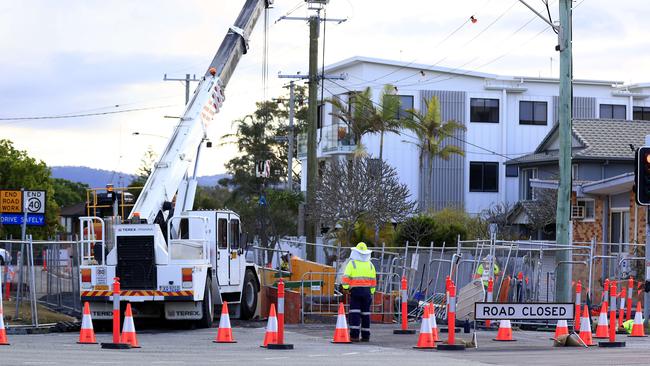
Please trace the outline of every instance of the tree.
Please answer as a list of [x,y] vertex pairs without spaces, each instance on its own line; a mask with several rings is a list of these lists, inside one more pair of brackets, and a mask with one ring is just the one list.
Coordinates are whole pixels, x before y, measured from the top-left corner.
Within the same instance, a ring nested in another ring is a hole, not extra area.
[[369,87],[364,90],[365,91],[349,93],[347,103],[343,102],[339,97],[336,97],[326,100],[333,105],[333,109],[332,116],[339,119],[345,123],[352,134],[352,139],[356,145],[354,153],[355,157],[364,157],[366,153],[365,147],[362,143],[362,137],[366,134],[376,132],[372,116],[376,114],[375,109],[373,105],[371,91]]
[[148,147],[141,159],[141,163],[136,172],[136,175],[133,180],[129,183],[128,187],[128,191],[134,195],[134,199],[137,200],[153,169],[155,163],[158,158],[157,154],[150,145]]
[[331,161],[326,166],[321,176],[316,190],[313,214],[323,223],[329,226],[330,231],[340,227],[344,235],[344,243],[349,245],[356,224],[362,220],[366,219],[376,225],[392,221],[398,222],[404,220],[413,210],[415,203],[409,200],[410,194],[407,187],[399,182],[395,168],[381,163],[377,164],[371,159],[363,158],[343,162],[336,160]]
[[[0,142],[0,188],[5,189],[17,189],[24,188],[28,190],[42,190],[46,191],[46,208],[45,219],[46,225],[43,227],[29,227],[28,232],[38,238],[46,238],[47,236],[55,234],[58,229],[57,216],[59,207],[54,198],[54,187],[51,178],[51,173],[49,169],[43,161],[38,161],[28,155],[26,151],[17,150],[10,140],[2,139]],[[20,226],[2,225],[0,222],[0,236],[4,236],[11,235],[15,237],[20,237]]]
[[86,202],[87,198],[87,189],[89,189],[88,185],[83,183],[70,181],[62,178],[53,178],[52,181],[55,201],[59,207],[65,207],[79,203]]
[[426,210],[429,206],[427,197],[430,197],[432,192],[433,170],[431,166],[434,158],[438,157],[444,160],[448,160],[453,155],[465,155],[461,147],[451,144],[445,144],[446,140],[459,130],[465,130],[465,126],[455,121],[451,120],[444,122],[442,120],[440,110],[440,103],[437,97],[433,97],[424,103],[426,107],[423,113],[413,109],[407,111],[408,116],[404,122],[404,127],[411,131],[415,134],[416,141],[406,141],[415,145],[420,149],[419,162],[420,173],[425,175],[423,180],[424,185],[421,189],[424,202],[419,202],[420,210]]
[[[526,212],[529,218],[529,222],[528,227],[537,233],[537,235],[544,233],[545,234],[554,234],[554,228],[551,226],[555,224],[557,215],[557,190],[549,189],[541,189],[535,188],[535,197],[533,202],[522,202],[522,204],[526,205]],[[547,229],[552,228],[552,230]]]

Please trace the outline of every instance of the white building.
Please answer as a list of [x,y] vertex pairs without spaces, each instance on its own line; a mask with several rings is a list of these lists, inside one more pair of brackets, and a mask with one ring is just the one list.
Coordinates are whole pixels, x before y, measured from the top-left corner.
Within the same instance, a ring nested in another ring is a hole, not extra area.
[[[422,187],[421,171],[429,168],[427,163],[420,169],[418,147],[405,141],[414,141],[414,137],[407,130],[399,134],[385,134],[383,156],[387,163],[397,168],[401,181],[408,186],[414,199],[430,208],[439,209],[449,206],[463,207],[468,213],[476,214],[496,203],[503,202],[515,203],[520,199],[518,173],[517,169],[506,171],[505,161],[533,152],[557,120],[559,85],[558,79],[532,77],[505,76],[441,67],[362,57],[354,57],[325,67],[325,74],[346,74],[346,80],[326,80],[324,86],[324,98],[336,96],[345,101],[350,93],[370,87],[377,104],[384,84],[394,85],[401,100],[403,109],[413,108],[420,110],[425,99],[436,96],[440,99],[443,122],[452,119],[464,124],[467,131],[460,131],[447,142],[461,146],[465,152],[465,156],[452,157],[448,162],[437,158],[431,165],[434,175],[432,194],[424,198]],[[587,80],[574,80],[574,118],[637,119],[650,120],[650,84],[624,85],[619,81]],[[323,161],[337,157],[341,158],[351,155],[356,143],[347,132],[346,125],[331,115],[333,105],[327,103],[320,107],[318,160]],[[379,153],[379,135],[364,135],[362,141],[369,155],[377,157]],[[302,162],[302,191],[306,190],[306,153],[303,140],[298,153]]]

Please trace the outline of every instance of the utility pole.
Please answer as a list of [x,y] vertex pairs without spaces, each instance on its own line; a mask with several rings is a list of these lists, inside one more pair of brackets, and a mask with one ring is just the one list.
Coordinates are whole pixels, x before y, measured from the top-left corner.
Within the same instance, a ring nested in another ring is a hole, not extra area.
[[[558,44],[555,49],[560,52],[559,125],[559,138],[560,142],[559,157],[559,168],[560,176],[557,200],[556,223],[556,244],[569,246],[572,242],[570,235],[570,206],[572,182],[571,171],[571,149],[572,93],[572,0],[559,0],[559,25],[553,23],[523,0],[519,0],[539,17],[552,27],[558,35]],[[559,250],[556,254],[556,263],[562,263],[557,267],[556,276],[556,291],[555,302],[571,302],[572,265],[570,263],[572,256],[572,250]]]
[[289,113],[289,125],[288,158],[288,170],[287,185],[289,191],[293,191],[293,161],[294,139],[294,118],[295,110],[294,81],[290,81],[289,90],[290,88]]
[[[559,5],[560,26],[559,31],[560,71],[559,112],[559,137],[560,141],[559,164],[560,178],[557,201],[556,236],[556,242],[561,245],[570,245],[572,241],[569,234],[570,206],[572,185],[571,168],[572,90],[572,0],[560,0]],[[556,302],[571,302],[572,264],[559,265],[556,275]],[[556,263],[572,261],[572,250],[561,250],[556,253]]]
[[[320,25],[321,21],[333,21],[340,24],[347,19],[321,19],[320,12],[330,0],[306,0],[308,5],[308,9],[317,11],[307,19],[303,18],[283,16],[277,20],[307,20],[309,25],[309,50],[308,97],[307,140],[307,168],[306,221],[306,243],[315,243],[317,232],[317,222],[314,217],[311,207],[314,201],[317,176],[317,134],[318,88],[319,81],[318,68],[318,44]],[[307,246],[307,260],[315,260],[315,246]]]
[[190,91],[190,82],[196,82],[201,80],[197,79],[195,75],[192,75],[192,78],[190,78],[190,74],[186,74],[184,79],[174,78],[168,78],[166,73],[165,75],[164,73],[164,81],[179,81],[184,82],[185,86],[185,104],[186,106],[189,101]]

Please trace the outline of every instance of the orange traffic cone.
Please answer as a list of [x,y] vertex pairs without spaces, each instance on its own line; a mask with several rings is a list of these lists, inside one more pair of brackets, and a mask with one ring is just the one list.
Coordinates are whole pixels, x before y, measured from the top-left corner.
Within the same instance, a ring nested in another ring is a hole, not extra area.
[[236,343],[233,337],[232,333],[232,329],[229,317],[228,305],[226,301],[224,301],[222,306],[222,310],[220,318],[217,336],[213,342],[216,343]]
[[349,331],[347,324],[344,307],[343,303],[339,303],[339,306],[336,326],[333,338],[332,343],[351,343]]
[[566,320],[558,320],[556,326],[555,334],[554,339],[558,339],[560,336],[569,334],[568,333],[568,325]]
[[91,314],[90,312],[89,303],[85,301],[84,305],[84,309],[83,313],[82,322],[78,344],[97,344],[92,322]]
[[132,314],[131,304],[127,302],[127,304],[121,337],[120,339],[121,343],[129,344],[133,348],[140,348],[138,342]]
[[497,341],[515,341],[512,337],[512,332],[510,320],[500,320],[499,323],[499,327],[497,337],[492,340]]
[[262,347],[266,347],[270,344],[278,344],[278,325],[275,307],[275,305],[271,303],[270,311],[263,344]]
[[579,338],[588,346],[596,346],[592,339],[592,334],[590,321],[589,312],[587,305],[585,305],[582,314],[580,321],[580,327]]
[[417,344],[414,348],[421,349],[430,349],[435,348],[435,344],[431,330],[429,311],[429,307],[425,305],[424,310],[420,332]]
[[442,342],[442,341],[439,336],[439,330],[437,326],[436,316],[435,315],[435,311],[433,303],[431,303],[429,307],[430,307],[429,316],[429,320],[431,327],[431,331],[434,342]]
[[0,306],[0,345],[11,345],[9,344],[4,324],[3,315],[3,309],[1,303]]
[[601,311],[599,317],[598,324],[596,329],[596,333],[594,337],[594,338],[601,339],[609,339],[608,320],[606,310],[606,306],[604,303],[601,308]]
[[632,331],[629,337],[646,337],[644,330],[643,318],[642,317],[641,303],[637,301],[637,304]]

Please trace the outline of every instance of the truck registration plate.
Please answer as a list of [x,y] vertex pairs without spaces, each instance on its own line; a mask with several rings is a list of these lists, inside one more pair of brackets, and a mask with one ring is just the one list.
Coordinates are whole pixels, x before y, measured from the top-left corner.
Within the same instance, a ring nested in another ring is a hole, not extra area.
[[173,285],[175,286],[159,286],[159,291],[166,292],[179,292],[180,290],[180,286],[179,286]]

